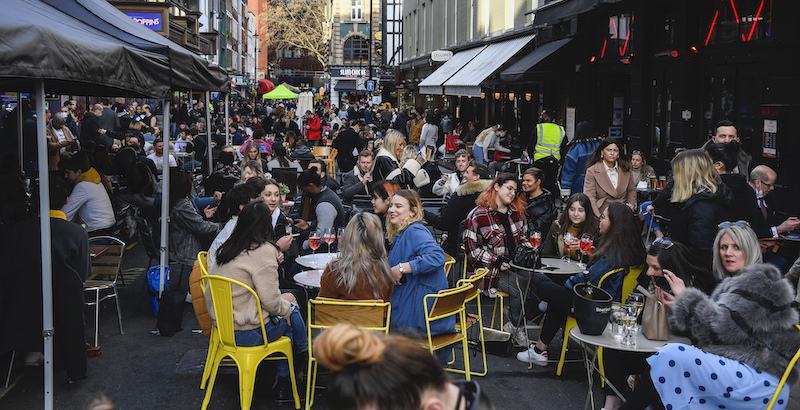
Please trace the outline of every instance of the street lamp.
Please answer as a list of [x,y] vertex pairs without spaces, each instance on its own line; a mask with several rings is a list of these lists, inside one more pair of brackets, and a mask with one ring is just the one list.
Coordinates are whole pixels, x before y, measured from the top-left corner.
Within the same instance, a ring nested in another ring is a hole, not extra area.
[[258,38],[259,36],[257,30],[254,35],[255,41],[255,48],[254,59],[255,57],[254,66],[254,73],[253,78],[258,81]]

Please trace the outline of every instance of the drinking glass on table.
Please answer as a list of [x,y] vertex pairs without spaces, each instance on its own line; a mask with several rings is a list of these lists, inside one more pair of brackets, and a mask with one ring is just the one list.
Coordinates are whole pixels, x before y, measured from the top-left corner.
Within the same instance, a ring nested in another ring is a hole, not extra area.
[[325,228],[323,235],[323,238],[325,242],[328,246],[328,251],[330,254],[331,248],[330,250],[331,246],[335,240],[335,232],[334,228]]
[[530,242],[532,246],[536,249],[541,245],[541,233],[537,231],[534,231],[530,236]]
[[621,319],[623,327],[623,335],[621,345],[628,347],[636,347],[636,339],[635,341],[636,332],[634,328],[636,324],[637,314],[637,307],[630,304],[626,304],[622,306],[623,309]]
[[566,232],[563,236],[564,251],[565,255],[563,259],[569,261],[570,257],[569,256],[569,251],[571,250],[573,242],[575,238],[573,234],[569,232]]
[[[580,252],[583,256],[592,255],[593,239],[592,235],[588,234],[583,234],[580,240],[579,247]],[[583,257],[581,257],[581,261],[579,262],[579,266],[584,269],[586,268],[586,264],[583,261]]]
[[[628,297],[626,303],[632,306],[636,309],[636,316],[639,316],[643,310],[644,305],[645,301],[645,297],[643,294],[636,292],[631,292]],[[638,325],[635,325],[635,326],[638,331]]]
[[316,249],[318,249],[321,244],[321,237],[319,232],[318,231],[314,231],[310,233],[308,241],[309,245],[310,248],[311,246],[312,252],[312,260],[315,261],[315,253]]

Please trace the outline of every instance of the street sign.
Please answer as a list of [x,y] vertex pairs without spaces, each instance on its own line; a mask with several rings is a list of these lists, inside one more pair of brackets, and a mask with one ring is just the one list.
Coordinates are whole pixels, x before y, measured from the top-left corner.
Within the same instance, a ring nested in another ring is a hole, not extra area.
[[618,139],[623,137],[623,127],[609,127],[608,132],[608,137],[614,139]]
[[366,83],[366,87],[367,91],[374,91],[375,89],[375,81],[373,80],[368,80]]

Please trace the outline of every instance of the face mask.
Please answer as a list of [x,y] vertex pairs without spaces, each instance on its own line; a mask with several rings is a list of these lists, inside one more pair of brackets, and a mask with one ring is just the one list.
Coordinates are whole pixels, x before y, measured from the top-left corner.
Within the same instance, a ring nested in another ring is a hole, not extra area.
[[102,117],[102,112],[95,115],[98,117]]
[[759,188],[756,192],[757,199],[763,199],[765,196],[764,192],[760,189]]

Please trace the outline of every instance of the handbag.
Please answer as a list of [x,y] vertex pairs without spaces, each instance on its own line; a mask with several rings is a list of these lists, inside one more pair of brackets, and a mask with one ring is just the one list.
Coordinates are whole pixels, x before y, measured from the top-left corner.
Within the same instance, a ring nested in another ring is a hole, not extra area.
[[540,266],[540,256],[538,250],[520,243],[515,249],[514,255],[512,261],[514,265],[526,268],[532,270]]
[[642,318],[642,330],[643,334],[647,339],[652,340],[666,341],[669,337],[669,331],[666,313],[666,307],[654,296],[639,284],[637,288],[646,298]]

